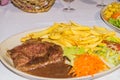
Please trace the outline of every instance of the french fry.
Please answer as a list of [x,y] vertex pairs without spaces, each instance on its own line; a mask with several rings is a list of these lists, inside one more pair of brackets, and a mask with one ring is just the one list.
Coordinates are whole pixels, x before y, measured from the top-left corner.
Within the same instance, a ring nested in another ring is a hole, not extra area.
[[90,27],[81,25],[72,21],[70,21],[71,25],[75,26],[73,28],[73,29],[80,30],[90,30]]
[[90,30],[90,28],[88,27],[73,27],[70,29],[75,30],[86,31]]
[[24,41],[28,40],[32,38],[27,36],[22,38],[21,39],[20,41],[22,42],[26,42]]
[[45,35],[49,33],[53,30],[59,26],[59,24],[57,23],[53,23],[55,24],[47,29],[37,32],[33,32],[29,34],[27,34],[25,38],[24,36],[21,40],[22,42],[27,40],[31,38],[38,38]]
[[78,47],[82,46],[86,48],[91,48],[91,49],[98,45],[99,44],[100,44],[103,39],[109,36],[114,36],[115,34],[116,33],[112,31],[108,31],[106,28],[102,27],[95,26],[93,27],[83,26],[72,21],[69,22],[71,23],[56,23],[52,26],[44,30],[38,32],[34,32],[29,34],[22,38],[21,37],[21,41],[23,41],[23,42],[29,39],[33,38],[37,39],[35,38],[43,38],[42,42],[43,41],[46,41],[55,43],[62,46],[63,47],[79,46]]
[[69,47],[73,46],[72,41],[64,38],[65,39],[60,39],[59,43],[60,41],[60,45],[61,44],[65,46],[65,47]]
[[74,35],[78,35],[82,37],[86,37],[90,35],[90,31],[73,31],[75,30],[72,31]]
[[87,45],[86,48],[91,48],[92,49],[102,42],[102,39],[100,39],[100,40],[94,43]]
[[88,37],[88,38],[79,42],[79,44],[88,44],[97,42],[100,38],[99,37],[95,37],[91,38],[93,37]]
[[92,29],[91,31],[90,29],[90,33],[93,35],[100,36],[101,34],[96,31]]
[[51,33],[49,36],[49,38],[54,40],[55,39],[60,39],[61,37],[60,33]]

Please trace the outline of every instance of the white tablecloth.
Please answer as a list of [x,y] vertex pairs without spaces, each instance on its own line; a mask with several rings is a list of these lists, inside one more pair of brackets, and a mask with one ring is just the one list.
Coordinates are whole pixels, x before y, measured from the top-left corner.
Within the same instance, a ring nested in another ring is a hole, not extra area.
[[[108,27],[109,28],[101,19],[100,16],[100,12],[101,8],[96,7],[96,4],[101,2],[99,1],[101,0],[76,0],[70,5],[76,9],[76,10],[72,12],[65,12],[62,10],[65,6],[61,0],[56,0],[55,4],[54,5],[48,12],[42,13],[27,13],[22,11],[15,7],[10,3],[8,5],[4,6],[0,6],[0,42],[1,42],[7,38],[13,35],[14,34],[25,31],[26,30],[37,28],[47,27],[47,25],[53,24],[55,22],[69,22],[71,20],[83,25],[93,26],[95,25],[104,27]],[[27,79],[17,75],[9,70],[1,63],[0,64],[0,80],[27,80]],[[106,75],[100,78],[94,80],[120,80],[120,69],[117,70],[113,72],[108,75]],[[114,0],[105,0],[105,4],[108,4],[112,2]]]

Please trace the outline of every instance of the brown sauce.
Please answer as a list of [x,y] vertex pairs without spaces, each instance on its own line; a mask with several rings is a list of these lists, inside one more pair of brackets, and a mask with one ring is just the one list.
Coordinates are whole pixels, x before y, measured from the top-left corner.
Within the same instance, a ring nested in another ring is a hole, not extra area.
[[68,76],[69,71],[71,67],[71,66],[66,64],[63,62],[57,62],[59,63],[50,64],[40,68],[34,69],[36,70],[27,71],[28,74],[30,74],[42,77],[55,78],[68,78],[73,76],[69,75]]

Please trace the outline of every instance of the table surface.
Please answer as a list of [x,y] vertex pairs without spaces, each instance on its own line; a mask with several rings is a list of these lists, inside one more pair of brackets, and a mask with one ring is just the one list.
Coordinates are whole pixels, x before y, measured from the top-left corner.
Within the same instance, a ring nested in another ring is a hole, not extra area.
[[[9,2],[9,4],[4,6],[0,6],[0,42],[1,42],[7,38],[11,36],[20,32],[22,32],[30,29],[39,28],[47,27],[47,25],[53,24],[55,22],[69,22],[71,20],[83,25],[93,26],[95,25],[109,28],[109,26],[108,26],[104,23],[100,17],[100,10],[103,8],[97,7],[96,6],[99,2],[100,4],[100,0],[75,0],[71,5],[74,9],[75,7],[75,11],[71,12],[64,12],[63,9],[67,5],[60,0],[56,0],[55,4],[53,6],[48,12],[40,13],[28,13],[24,12],[19,9],[15,7]],[[8,69],[0,62],[0,80],[27,80],[27,79],[17,75],[16,74],[12,72]],[[94,79],[97,80],[120,80],[120,69],[117,70],[111,73],[100,78]],[[105,4],[108,4],[112,2],[114,0],[105,0]]]

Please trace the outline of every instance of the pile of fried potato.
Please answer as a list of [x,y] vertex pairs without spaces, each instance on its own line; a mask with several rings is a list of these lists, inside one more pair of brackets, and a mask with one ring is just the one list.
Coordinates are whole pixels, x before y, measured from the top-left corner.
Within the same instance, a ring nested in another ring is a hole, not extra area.
[[93,26],[94,27],[84,26],[79,24],[72,21],[68,22],[70,23],[55,23],[50,27],[44,30],[36,32],[33,32],[26,35],[25,37],[21,38],[21,41],[24,42],[27,40],[31,39],[44,38],[41,40],[45,41],[52,42],[62,46],[63,47],[68,47],[75,46],[79,47],[81,46],[87,48],[93,48],[97,46],[99,44],[107,37],[111,36],[115,36],[115,32],[113,31],[107,30],[107,29],[103,27]]

